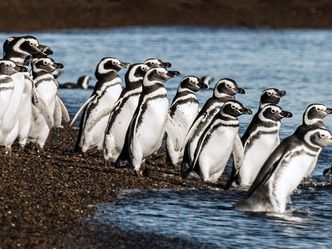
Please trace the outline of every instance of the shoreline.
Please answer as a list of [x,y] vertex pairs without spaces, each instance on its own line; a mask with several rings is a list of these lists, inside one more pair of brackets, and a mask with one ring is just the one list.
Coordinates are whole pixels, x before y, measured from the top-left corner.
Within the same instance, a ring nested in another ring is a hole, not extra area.
[[[125,168],[105,167],[101,152],[91,151],[86,158],[71,152],[77,135],[77,131],[66,126],[64,129],[53,129],[46,143],[44,155],[38,155],[33,148],[28,146],[25,155],[16,155],[17,145],[13,146],[13,154],[10,159],[2,153],[0,159],[1,164],[0,185],[0,219],[2,226],[0,234],[0,248],[14,248],[18,247],[27,248],[41,247],[46,248],[52,247],[61,248],[102,248],[106,246],[115,247],[122,241],[124,246],[130,246],[137,245],[137,248],[145,248],[150,245],[152,238],[159,238],[155,248],[170,248],[166,245],[175,245],[179,243],[194,248],[196,243],[175,238],[169,238],[158,235],[132,231],[124,231],[117,227],[89,223],[88,219],[96,212],[96,208],[91,206],[99,203],[110,202],[116,198],[117,193],[123,189],[180,189],[185,188],[206,189],[208,185],[200,181],[182,179],[178,169],[171,168],[165,165],[165,152],[159,153],[151,159],[147,159],[149,177],[137,177],[131,168]],[[222,187],[228,178],[224,176],[215,186]]]
[[71,0],[62,0],[56,1],[46,0],[42,2],[33,0],[28,2],[21,0],[17,0],[12,2],[0,1],[0,11],[2,19],[0,26],[0,32],[20,32],[43,31],[84,28],[108,28],[137,26],[199,26],[222,27],[234,27],[305,28],[332,28],[332,2],[323,0],[311,1],[299,1],[295,0],[285,1],[242,0],[238,1],[216,0],[199,0],[145,1],[143,5],[142,1],[134,0],[130,1],[118,0],[111,1],[103,0],[90,1],[86,0],[77,1]]

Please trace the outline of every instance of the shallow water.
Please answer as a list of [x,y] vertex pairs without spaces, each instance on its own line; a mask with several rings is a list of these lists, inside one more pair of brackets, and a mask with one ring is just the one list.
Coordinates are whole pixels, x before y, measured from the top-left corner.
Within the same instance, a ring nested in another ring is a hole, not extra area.
[[[60,83],[76,80],[82,74],[93,76],[96,65],[102,57],[113,56],[128,62],[139,62],[151,57],[159,57],[172,63],[172,69],[180,71],[183,75],[211,75],[217,79],[227,77],[235,79],[246,91],[246,95],[238,96],[239,101],[256,111],[261,90],[268,87],[274,87],[288,91],[286,96],[281,100],[280,106],[294,114],[293,118],[283,120],[281,130],[281,138],[291,134],[301,122],[302,113],[310,103],[322,103],[331,106],[332,76],[332,30],[270,30],[199,28],[162,28],[158,27],[148,28],[137,27],[106,30],[78,30],[41,33],[34,33],[42,43],[49,45],[54,51],[53,59],[65,65],[64,73],[59,78]],[[284,216],[255,215],[233,211],[231,207],[240,197],[242,193],[217,190],[210,191],[126,191],[121,193],[117,202],[100,205],[100,211],[95,218],[99,222],[108,222],[129,229],[138,229],[160,233],[170,236],[181,236],[207,244],[221,246],[248,246],[291,248],[310,248],[315,245],[322,247],[331,247],[332,212],[331,208],[332,192],[329,178],[320,178],[323,170],[331,165],[332,147],[323,150],[314,173],[314,180],[330,186],[317,187],[312,184],[308,187],[302,188],[293,197],[293,202],[290,206],[291,211]],[[91,95],[91,90],[59,90],[59,94],[68,108],[72,117],[82,103]],[[180,78],[169,80],[167,86],[169,100],[173,98]],[[197,93],[202,104],[212,93],[210,89]],[[240,118],[241,124],[240,131],[241,135],[250,120],[249,115]],[[3,42],[7,37],[15,34],[1,33],[0,38]],[[332,117],[327,117],[326,124],[331,128]],[[96,83],[93,77],[92,84]]]

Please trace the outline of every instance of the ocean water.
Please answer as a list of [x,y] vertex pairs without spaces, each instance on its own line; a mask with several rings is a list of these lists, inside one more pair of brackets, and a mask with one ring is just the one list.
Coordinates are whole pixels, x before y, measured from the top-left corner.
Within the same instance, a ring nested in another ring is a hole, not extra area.
[[[226,77],[235,79],[246,91],[245,95],[238,96],[238,100],[256,112],[260,94],[264,88],[275,87],[287,91],[287,95],[281,100],[279,106],[293,113],[293,118],[283,120],[280,134],[282,139],[291,134],[301,122],[303,112],[310,103],[323,103],[332,107],[331,93],[332,89],[332,30],[292,30],[242,29],[167,27],[133,27],[107,30],[76,30],[33,33],[41,42],[50,46],[54,52],[53,59],[64,64],[64,72],[59,78],[60,83],[76,81],[79,76],[86,74],[92,77],[91,84],[95,84],[94,71],[96,65],[102,57],[111,56],[130,63],[141,62],[150,57],[157,57],[172,63],[172,69],[180,71],[183,76],[190,75],[200,76],[211,75],[217,80]],[[166,190],[160,191],[127,190],[122,192],[116,202],[101,204],[93,221],[110,223],[128,229],[137,229],[173,237],[184,237],[210,247],[248,247],[311,248],[315,246],[322,248],[330,248],[332,231],[332,196],[331,179],[322,176],[323,169],[331,166],[332,148],[328,147],[322,151],[310,185],[299,189],[293,196],[289,211],[284,215],[275,216],[244,213],[232,210],[232,205],[243,196],[243,192],[218,190],[202,191],[187,190],[177,191]],[[74,90],[60,89],[59,94],[72,116],[91,94],[91,90]],[[167,83],[168,95],[170,101],[175,94],[180,78],[174,78]],[[201,105],[212,95],[212,89],[200,91],[198,95]],[[251,117],[244,116],[240,118],[240,134],[243,133]],[[1,33],[0,38],[3,42],[8,36],[21,35],[16,33]],[[326,117],[326,124],[331,129],[332,117]]]

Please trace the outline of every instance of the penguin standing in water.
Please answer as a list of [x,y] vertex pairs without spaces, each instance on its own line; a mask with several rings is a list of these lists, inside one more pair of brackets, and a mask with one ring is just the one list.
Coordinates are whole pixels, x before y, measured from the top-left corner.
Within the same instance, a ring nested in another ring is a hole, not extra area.
[[316,127],[312,127],[308,129],[297,129],[294,134],[285,139],[281,143],[268,158],[261,169],[257,177],[248,192],[247,197],[236,204],[235,209],[243,211],[284,213],[291,194],[296,189],[311,167],[316,165],[317,158],[322,148],[332,144],[332,135],[327,129]]
[[246,186],[251,185],[265,161],[275,148],[279,145],[280,141],[279,137],[280,121],[284,117],[288,118],[292,117],[292,113],[283,110],[279,107],[275,105],[279,103],[281,97],[286,96],[286,91],[281,91],[275,88],[268,88],[263,91],[260,100],[259,108],[241,139],[244,149],[244,155],[243,162],[237,169],[233,163],[232,174],[226,186],[227,189],[232,183],[233,185]]
[[199,103],[196,96],[195,92],[203,88],[207,88],[210,86],[207,84],[202,82],[199,78],[192,76],[188,76],[183,78],[179,85],[177,92],[173,100],[170,108],[167,122],[165,130],[166,134],[166,149],[168,161],[170,163],[174,166],[180,161],[182,161],[183,154],[182,145],[187,134],[192,124],[199,112]]
[[144,170],[141,166],[144,159],[154,153],[159,147],[161,143],[167,118],[168,108],[168,104],[167,93],[164,84],[168,79],[179,75],[180,73],[176,71],[169,71],[164,68],[151,68],[146,74],[143,81],[143,91],[140,98],[138,106],[132,119],[128,133],[129,157],[131,164],[138,175],[141,175]]
[[[74,150],[78,152],[86,153],[90,149],[97,147],[98,150],[102,150],[105,131],[109,116],[103,113],[109,113],[111,105],[113,108],[115,102],[117,101],[122,91],[121,80],[118,74],[120,70],[129,66],[129,63],[121,62],[120,60],[110,57],[104,57],[98,64],[96,68],[95,75],[98,81],[91,96],[78,111],[71,123],[71,126],[81,111],[84,110],[80,123],[78,138]],[[103,117],[94,126],[95,120],[99,119],[101,115]]]
[[[234,80],[225,78],[218,81],[214,89],[213,96],[207,100],[205,104],[197,116],[188,133],[182,147],[184,148],[183,169],[185,171],[189,168],[191,168],[194,159],[198,141],[206,128],[208,127],[215,116],[220,110],[224,103],[228,100],[234,100],[237,93],[243,94],[245,93],[244,89],[240,88]],[[241,162],[241,152],[234,151],[235,156],[238,157],[236,161]],[[238,141],[235,143],[240,143],[240,138],[237,138]]]
[[203,132],[198,142],[192,166],[186,174],[186,178],[197,178],[200,176],[204,182],[215,183],[219,178],[223,172],[234,147],[235,146],[242,146],[242,143],[236,144],[236,138],[238,134],[239,125],[238,116],[245,114],[251,114],[251,110],[245,107],[239,102],[235,100],[227,100],[224,104],[220,111],[214,118],[208,127]]
[[7,154],[11,155],[11,146],[15,139],[18,131],[18,123],[16,118],[17,116],[15,112],[10,109],[15,101],[15,95],[13,95],[14,91],[15,84],[20,84],[24,78],[22,74],[18,74],[18,72],[26,72],[27,68],[16,65],[13,61],[9,60],[0,60],[0,145],[5,146]]
[[38,101],[43,103],[46,109],[43,111],[47,114],[43,114],[39,108],[33,107],[33,117],[28,139],[28,141],[36,145],[38,150],[42,152],[46,141],[50,131],[54,125],[54,112],[55,110],[58,85],[52,74],[52,72],[58,69],[63,68],[63,64],[57,63],[51,58],[41,58],[39,59],[33,59],[32,66],[32,72],[34,80],[34,84],[39,97]]
[[124,90],[122,91],[121,95],[109,117],[108,124],[105,133],[103,152],[105,162],[110,163],[108,162],[114,163],[116,162],[123,148],[127,131],[131,120],[137,107],[138,103],[142,90],[143,79],[146,73],[149,69],[148,65],[136,63],[138,64],[132,64],[128,69],[125,76],[125,81],[126,85]]
[[[38,95],[35,91],[32,79],[27,71],[21,73],[24,77],[22,82],[15,84],[14,89],[15,102],[11,107],[11,112],[16,113],[17,111],[18,133],[15,135],[16,132],[12,131],[12,136],[16,138],[18,135],[18,140],[20,147],[20,151],[23,151],[29,135],[32,117],[32,103],[38,108],[43,109],[44,107],[38,101]],[[6,40],[3,46],[4,54],[4,58],[14,61],[18,65],[28,68],[29,64],[31,58],[42,58],[52,54],[53,53],[51,49],[45,45],[40,44],[36,37],[30,36],[22,36],[20,37],[11,37]],[[12,127],[15,127],[13,120]]]

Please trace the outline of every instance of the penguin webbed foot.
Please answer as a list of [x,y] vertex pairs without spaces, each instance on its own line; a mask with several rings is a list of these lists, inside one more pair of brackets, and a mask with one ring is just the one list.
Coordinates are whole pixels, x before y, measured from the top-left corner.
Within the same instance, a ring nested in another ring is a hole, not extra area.
[[17,155],[20,156],[21,156],[25,155],[26,151],[25,150],[25,145],[20,145],[17,151]]

